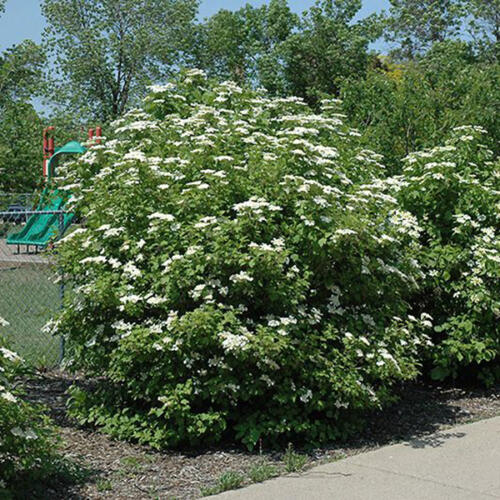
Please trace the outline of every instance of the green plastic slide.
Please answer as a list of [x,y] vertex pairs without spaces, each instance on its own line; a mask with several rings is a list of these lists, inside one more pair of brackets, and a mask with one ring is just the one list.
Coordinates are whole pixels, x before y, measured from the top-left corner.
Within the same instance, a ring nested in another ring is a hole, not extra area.
[[[63,214],[63,221],[60,220],[61,214],[39,213],[31,216],[24,227],[20,232],[9,235],[7,239],[7,245],[33,245],[39,247],[45,247],[52,238],[57,235],[62,236],[74,218],[74,214]],[[52,178],[58,163],[61,156],[66,155],[82,154],[86,152],[86,148],[76,141],[70,141],[62,147],[56,150],[54,154],[50,159],[48,163],[48,181]],[[36,211],[43,212],[60,211],[64,210],[64,204],[67,197],[62,197],[57,189],[52,193],[46,188],[43,192]]]
[[[48,213],[49,214],[39,213],[31,216],[24,227],[20,232],[9,235],[7,242],[8,245],[32,245],[40,247],[45,247],[50,240],[56,235],[65,231],[72,221],[74,214],[63,214],[63,221],[60,220],[61,215]],[[44,191],[40,202],[36,211],[45,212],[64,210],[64,198],[60,196],[58,191],[51,193]],[[60,226],[62,221],[62,228]]]

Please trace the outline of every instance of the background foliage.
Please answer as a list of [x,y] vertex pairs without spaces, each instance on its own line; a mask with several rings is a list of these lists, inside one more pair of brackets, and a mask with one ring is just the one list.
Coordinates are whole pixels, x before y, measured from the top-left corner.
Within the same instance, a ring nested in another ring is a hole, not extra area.
[[137,101],[138,94],[144,91],[145,85],[162,78],[166,78],[173,67],[181,61],[184,42],[189,35],[197,8],[197,0],[106,0],[94,1],[42,0],[42,10],[48,24],[44,34],[44,45],[53,63],[47,76],[51,80],[50,99],[77,116],[92,117],[104,122],[116,118]]
[[26,41],[7,50],[0,56],[0,191],[24,192],[32,191],[39,181],[40,173],[39,167],[41,152],[40,141],[42,125],[41,121],[30,102],[30,98],[41,90],[40,82],[41,78],[41,67],[44,60],[41,48],[30,41]]
[[382,57],[377,68],[370,69],[365,79],[351,79],[344,82],[341,94],[344,101],[344,108],[352,123],[363,131],[366,143],[382,153],[388,166],[394,171],[401,171],[401,159],[413,151],[443,143],[453,128],[460,125],[478,125],[484,127],[489,133],[484,139],[493,150],[498,153],[500,126],[496,103],[500,102],[498,65],[487,64],[474,55],[470,46],[462,42],[444,42],[436,45],[419,61],[395,65]]

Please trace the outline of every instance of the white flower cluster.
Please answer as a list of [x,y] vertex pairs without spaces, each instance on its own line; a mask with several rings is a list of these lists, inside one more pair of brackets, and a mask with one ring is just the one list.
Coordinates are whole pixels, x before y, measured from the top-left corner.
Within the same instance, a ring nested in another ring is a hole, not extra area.
[[249,343],[249,338],[245,335],[238,335],[225,331],[218,334],[219,337],[222,341],[222,345],[223,349],[227,352],[236,352],[241,351],[246,349]]
[[0,397],[4,400],[10,403],[16,403],[17,399],[11,392],[7,390],[4,386],[0,385]]
[[10,350],[4,347],[0,347],[0,354],[6,359],[10,361],[21,361],[21,359],[17,354]]
[[262,214],[266,211],[273,212],[278,212],[282,211],[282,207],[270,203],[264,199],[256,197],[252,197],[247,201],[240,203],[234,205],[233,208],[238,214],[243,213],[252,213],[258,215]]
[[254,278],[250,276],[247,272],[241,270],[238,274],[234,274],[230,276],[230,280],[235,283],[250,282],[254,281]]
[[280,252],[284,250],[285,246],[285,240],[282,238],[274,238],[269,244],[265,243],[258,244],[254,242],[250,242],[249,248],[259,250],[265,252]]

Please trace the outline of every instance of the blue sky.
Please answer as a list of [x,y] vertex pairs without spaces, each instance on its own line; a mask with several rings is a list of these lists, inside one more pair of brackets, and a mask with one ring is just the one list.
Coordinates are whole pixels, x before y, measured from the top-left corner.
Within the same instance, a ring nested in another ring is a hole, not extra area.
[[[40,0],[7,0],[6,7],[6,11],[0,18],[0,51],[27,38],[39,42],[44,25],[44,21],[40,11]],[[200,14],[202,18],[211,15],[222,8],[237,9],[247,3],[257,6],[268,2],[265,0],[252,0],[248,1],[242,0],[204,0],[201,5]],[[388,0],[363,0],[364,7],[360,15],[364,15],[381,10],[388,7]],[[300,12],[306,9],[315,3],[315,0],[289,0],[289,3],[296,12]]]

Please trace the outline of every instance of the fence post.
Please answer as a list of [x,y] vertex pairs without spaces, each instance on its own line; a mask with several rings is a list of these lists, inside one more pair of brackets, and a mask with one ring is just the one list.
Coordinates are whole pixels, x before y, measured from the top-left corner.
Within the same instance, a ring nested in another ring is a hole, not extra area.
[[[59,269],[60,277],[60,285],[59,289],[60,303],[60,308],[63,309],[64,305],[65,291],[65,287],[64,274],[62,268]],[[65,340],[63,335],[61,335],[60,340],[60,349],[59,364],[61,364],[63,360],[65,353]],[[64,213],[60,211],[59,216],[59,231],[58,238],[60,239],[62,236],[64,228]]]

